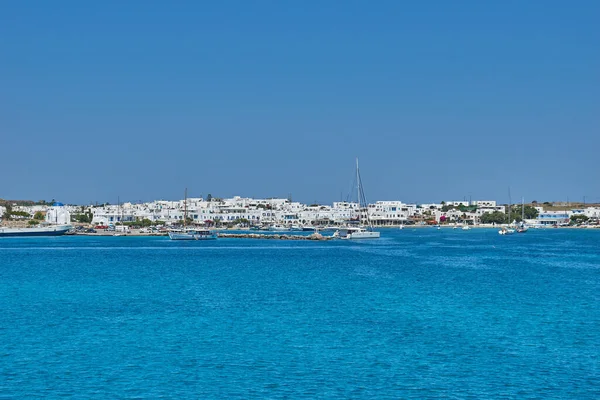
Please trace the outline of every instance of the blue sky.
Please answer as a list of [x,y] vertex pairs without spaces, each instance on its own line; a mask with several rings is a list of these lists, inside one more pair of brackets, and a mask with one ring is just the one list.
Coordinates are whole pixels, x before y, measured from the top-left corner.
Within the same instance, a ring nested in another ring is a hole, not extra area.
[[229,1],[213,2],[180,1],[176,2],[15,2],[4,4],[0,19],[0,199],[57,199],[72,203],[181,198],[186,186],[190,195],[288,197],[307,202],[331,202],[348,195],[354,172],[354,160],[358,155],[368,200],[437,201],[462,198],[507,200],[509,186],[514,199],[600,201],[598,154],[600,147],[600,49],[600,2],[518,1],[489,2],[317,1]]

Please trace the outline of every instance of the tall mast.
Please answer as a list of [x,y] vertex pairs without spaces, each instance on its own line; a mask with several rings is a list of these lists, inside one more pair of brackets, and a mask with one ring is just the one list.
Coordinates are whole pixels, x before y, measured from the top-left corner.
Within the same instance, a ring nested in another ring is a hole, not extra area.
[[510,186],[508,189],[509,202],[508,211],[508,224],[510,225],[512,223],[511,220],[511,208],[512,206],[511,201]]
[[356,171],[357,191],[357,196],[359,219],[359,224],[361,220],[361,199],[360,192],[361,188],[359,171],[359,161],[357,156],[356,161]]
[[184,199],[184,231],[185,231],[187,220],[187,188],[185,188]]
[[359,204],[359,209],[360,207],[360,184],[359,165],[359,161],[357,157],[356,160],[356,167],[357,191],[357,200]]
[[522,224],[524,220],[524,197],[522,197]]

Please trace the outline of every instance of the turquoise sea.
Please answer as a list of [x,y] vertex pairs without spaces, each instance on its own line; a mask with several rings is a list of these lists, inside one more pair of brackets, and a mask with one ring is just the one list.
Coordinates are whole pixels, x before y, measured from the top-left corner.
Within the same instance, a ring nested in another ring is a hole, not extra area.
[[209,242],[172,242],[168,238],[106,237],[0,238],[0,398],[214,398],[317,398],[592,399],[600,398],[600,231],[549,229],[502,237],[495,230],[409,229],[384,231],[380,240],[360,242],[319,242],[225,239]]

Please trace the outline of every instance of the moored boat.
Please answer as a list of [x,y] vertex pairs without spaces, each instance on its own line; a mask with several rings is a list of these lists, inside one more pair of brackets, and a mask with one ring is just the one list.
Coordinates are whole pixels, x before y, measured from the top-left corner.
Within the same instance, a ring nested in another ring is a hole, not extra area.
[[364,227],[349,227],[345,228],[341,228],[334,233],[334,237],[337,237],[341,239],[371,239],[380,237],[380,232],[374,231]]
[[510,235],[515,233],[515,229],[504,227],[503,226],[499,232],[497,232],[501,235]]
[[268,230],[271,231],[288,231],[290,230],[289,227],[281,224],[273,224],[269,226]]
[[374,230],[369,215],[368,208],[368,204],[365,197],[358,164],[358,157],[356,160],[356,176],[358,212],[359,216],[357,222],[360,223],[360,219],[361,210],[364,210],[366,225],[348,226],[335,231],[334,236],[343,239],[373,239],[380,238],[380,232]]
[[64,235],[72,229],[72,226],[68,224],[61,225],[53,225],[36,227],[26,228],[10,228],[0,227],[0,237],[12,237],[43,236],[59,236]]
[[173,229],[168,233],[170,240],[209,240],[218,238],[216,234],[208,230],[201,230],[191,229],[186,227],[187,221],[187,188],[185,189],[184,204],[184,210],[183,229]]
[[516,230],[517,233],[523,233],[527,232],[528,228],[524,221],[525,221],[524,208],[524,198],[522,198],[522,206],[521,221],[519,225]]

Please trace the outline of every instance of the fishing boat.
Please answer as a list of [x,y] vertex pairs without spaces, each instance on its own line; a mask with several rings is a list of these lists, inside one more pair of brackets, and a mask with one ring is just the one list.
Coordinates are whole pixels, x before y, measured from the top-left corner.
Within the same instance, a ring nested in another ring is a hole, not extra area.
[[334,236],[343,239],[375,239],[380,237],[380,232],[374,231],[372,224],[369,217],[368,206],[364,192],[359,170],[358,157],[356,160],[356,182],[357,186],[358,208],[359,215],[364,208],[366,225],[349,226],[338,230],[334,233]]
[[187,228],[187,187],[185,191],[184,202],[184,210],[183,229],[169,231],[168,235],[171,240],[209,240],[217,238],[216,234],[208,230],[199,230]]

